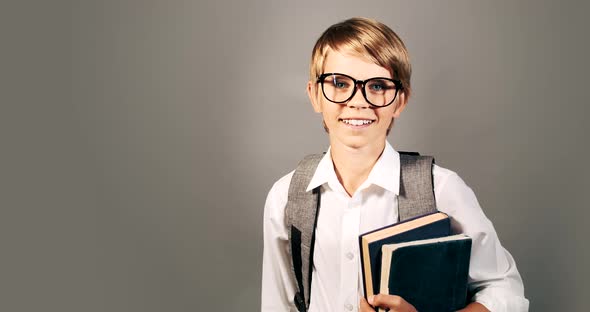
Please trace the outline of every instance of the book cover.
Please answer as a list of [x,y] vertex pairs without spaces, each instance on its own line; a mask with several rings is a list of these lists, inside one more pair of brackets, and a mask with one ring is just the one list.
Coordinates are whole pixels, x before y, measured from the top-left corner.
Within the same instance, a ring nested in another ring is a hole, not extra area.
[[382,246],[382,267],[380,293],[400,296],[413,305],[419,312],[441,312],[454,311],[464,308],[467,303],[467,283],[472,240],[464,234],[459,234],[441,238],[429,239]]
[[359,236],[360,252],[364,292],[365,298],[379,293],[382,252],[382,246],[386,244],[391,244],[424,239],[441,237],[450,235],[450,218],[444,213],[440,212],[436,212],[414,218],[365,233]]

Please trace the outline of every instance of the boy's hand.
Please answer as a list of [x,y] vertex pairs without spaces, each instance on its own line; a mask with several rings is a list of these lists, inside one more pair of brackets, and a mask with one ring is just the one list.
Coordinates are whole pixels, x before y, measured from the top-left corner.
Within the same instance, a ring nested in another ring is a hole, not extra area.
[[[386,295],[377,295],[369,298],[370,303],[374,306],[379,306],[383,308],[388,308],[390,312],[418,312],[411,304],[407,302],[402,298],[398,296]],[[475,302],[471,302],[468,306],[461,310],[456,312],[477,312],[489,312],[489,310],[479,303]],[[360,312],[373,312],[375,311],[369,304],[364,297],[361,297],[360,306]]]
[[417,312],[413,305],[412,305],[399,296],[379,294],[374,296],[369,297],[369,303],[362,296],[360,304],[360,312],[373,312],[375,311],[370,305],[387,309],[391,312]]

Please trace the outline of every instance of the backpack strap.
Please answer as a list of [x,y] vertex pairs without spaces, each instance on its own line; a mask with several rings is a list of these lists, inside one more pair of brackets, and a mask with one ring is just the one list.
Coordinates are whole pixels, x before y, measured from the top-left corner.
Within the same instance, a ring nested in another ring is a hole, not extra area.
[[432,171],[435,159],[431,156],[421,156],[416,153],[404,152],[400,152],[400,187],[398,199],[399,221],[403,221],[415,217],[437,211],[434,193],[434,188]]
[[[292,260],[292,276],[297,284],[297,291],[293,300],[299,312],[305,312],[309,309],[315,233],[320,202],[320,186],[306,193],[306,190],[324,154],[313,154],[305,157],[299,164],[294,173],[290,183],[288,194],[288,200],[285,210],[286,224],[289,230],[289,247]],[[421,156],[417,153],[409,152],[400,152],[400,189],[398,198],[399,222],[418,216],[437,211],[434,194],[432,171],[434,158],[430,156]]]
[[324,155],[322,154],[307,155],[299,164],[291,180],[288,193],[288,201],[285,210],[286,223],[289,229],[290,252],[292,259],[292,275],[296,280],[298,290],[294,298],[294,302],[299,312],[304,312],[309,308],[311,280],[313,264],[313,253],[315,238],[315,230],[317,223],[317,213],[319,209],[320,199],[320,186],[309,192],[305,192],[315,172],[320,161]]

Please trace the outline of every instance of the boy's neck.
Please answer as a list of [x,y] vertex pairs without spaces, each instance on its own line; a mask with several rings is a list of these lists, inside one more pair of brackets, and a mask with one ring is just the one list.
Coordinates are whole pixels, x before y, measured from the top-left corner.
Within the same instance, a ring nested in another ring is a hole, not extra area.
[[336,142],[331,142],[331,155],[337,177],[347,193],[351,198],[358,188],[368,177],[373,167],[382,153],[385,147],[385,140],[380,144],[376,144],[359,148],[355,148],[343,145]]

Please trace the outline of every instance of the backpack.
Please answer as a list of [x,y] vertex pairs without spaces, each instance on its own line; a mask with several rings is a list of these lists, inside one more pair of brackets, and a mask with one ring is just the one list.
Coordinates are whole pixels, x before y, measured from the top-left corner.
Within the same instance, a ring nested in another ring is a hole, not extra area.
[[[320,185],[309,192],[305,191],[316,170],[318,165],[324,154],[313,154],[305,157],[298,165],[294,173],[289,187],[287,204],[285,210],[285,216],[289,235],[291,260],[291,276],[296,281],[297,291],[293,300],[299,312],[305,312],[309,309],[314,247],[318,213],[320,206]],[[421,156],[417,153],[409,152],[400,152],[400,187],[398,200],[399,214],[399,222],[421,215],[437,211],[435,203],[432,170],[434,158],[430,156]]]

